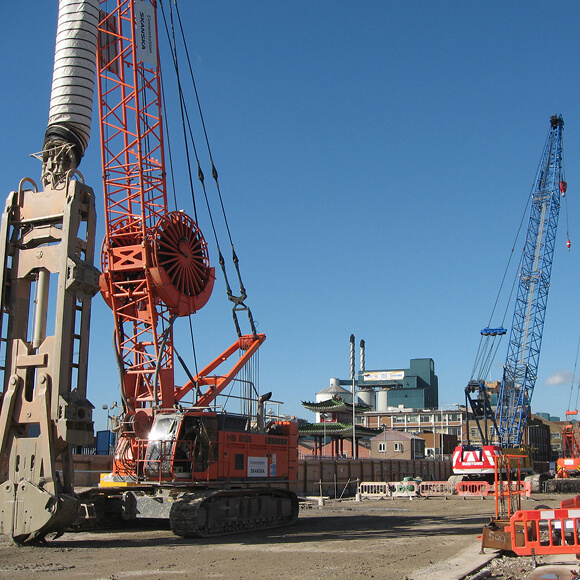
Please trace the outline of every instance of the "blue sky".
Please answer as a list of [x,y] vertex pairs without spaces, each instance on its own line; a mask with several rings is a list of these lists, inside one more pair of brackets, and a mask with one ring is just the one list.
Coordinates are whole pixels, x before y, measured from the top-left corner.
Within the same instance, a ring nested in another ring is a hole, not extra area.
[[[577,161],[580,151],[579,79],[578,74],[580,5],[576,2],[375,1],[192,0],[180,3],[200,96],[228,216],[252,310],[268,340],[261,350],[261,392],[272,390],[289,414],[309,416],[299,403],[328,385],[330,377],[349,378],[349,334],[365,340],[367,369],[406,368],[410,358],[433,357],[443,404],[461,403],[479,342],[479,330],[486,326],[538,164],[552,113],[563,114],[567,203],[562,208],[538,379],[532,409],[562,416],[567,408],[580,330],[578,297],[580,241]],[[2,40],[4,89],[0,94],[2,169],[0,187],[6,196],[24,176],[39,179],[40,164],[27,156],[41,149],[48,111],[58,1],[21,0],[5,10]],[[112,319],[99,295],[94,299],[89,387],[98,428],[105,427],[101,406],[120,399],[111,346]],[[235,340],[229,305],[220,280],[209,305],[194,316],[198,361],[207,363]],[[79,169],[97,193],[100,237],[103,219],[97,122],[93,123],[93,140]],[[508,344],[501,347],[493,379],[499,379]],[[565,249],[568,222],[572,249]],[[209,241],[211,230],[199,219]],[[185,190],[186,174],[177,178]]]

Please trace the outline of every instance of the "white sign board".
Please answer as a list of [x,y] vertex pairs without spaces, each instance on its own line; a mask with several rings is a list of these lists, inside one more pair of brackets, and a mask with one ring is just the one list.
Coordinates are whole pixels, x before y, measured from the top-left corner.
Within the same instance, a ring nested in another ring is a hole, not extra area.
[[155,23],[155,14],[154,7],[147,1],[135,1],[136,30],[135,30],[138,60],[142,61],[156,67],[157,65],[157,47]]
[[248,457],[247,468],[247,477],[268,477],[267,469],[268,465],[268,461],[267,457]]
[[398,380],[403,380],[405,375],[404,371],[386,371],[384,372],[372,372],[364,373],[364,381],[375,381]]

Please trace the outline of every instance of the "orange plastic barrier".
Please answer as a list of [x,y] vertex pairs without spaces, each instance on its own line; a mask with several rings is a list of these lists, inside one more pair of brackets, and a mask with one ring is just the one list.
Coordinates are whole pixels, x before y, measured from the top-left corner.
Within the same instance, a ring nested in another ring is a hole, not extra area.
[[476,496],[485,497],[489,495],[490,487],[489,483],[485,482],[463,481],[458,483],[456,487],[457,493],[460,496],[466,497],[467,496]]
[[580,526],[580,509],[557,509],[555,510],[528,510],[515,512],[511,518],[509,527],[511,532],[512,551],[521,556],[532,556],[532,549],[536,555],[580,554],[579,532]]
[[[521,482],[510,482],[510,489],[507,488],[507,484],[505,484],[502,490],[500,495],[505,496],[517,494],[522,495],[528,498],[531,498],[531,493],[532,485],[530,481],[525,481]],[[493,491],[491,492],[495,493],[495,485]],[[571,507],[576,507],[574,506],[568,506]]]
[[431,481],[429,482],[421,482],[419,487],[419,491],[420,495],[424,497],[440,496],[448,496],[453,495],[456,491],[456,486],[451,483],[447,481]]
[[561,501],[561,508],[563,509],[567,509],[580,508],[580,495],[578,495],[573,498]]

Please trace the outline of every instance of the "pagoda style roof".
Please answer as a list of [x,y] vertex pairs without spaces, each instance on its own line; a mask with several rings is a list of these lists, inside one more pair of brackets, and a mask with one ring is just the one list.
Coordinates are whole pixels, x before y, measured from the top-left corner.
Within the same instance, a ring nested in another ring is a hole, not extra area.
[[[339,412],[347,412],[352,413],[353,407],[351,403],[347,403],[342,398],[334,396],[336,397],[323,401],[317,402],[308,402],[302,401],[302,406],[311,411],[322,413],[330,412],[334,413]],[[355,414],[367,412],[371,410],[371,406],[361,403],[357,403],[355,406]]]
[[[299,436],[323,436],[325,432],[327,436],[335,436],[352,437],[352,424],[349,424],[337,422],[326,422],[324,423],[320,423],[306,424],[299,427]],[[381,433],[382,433],[382,429],[374,429],[355,424],[355,437],[372,437]]]

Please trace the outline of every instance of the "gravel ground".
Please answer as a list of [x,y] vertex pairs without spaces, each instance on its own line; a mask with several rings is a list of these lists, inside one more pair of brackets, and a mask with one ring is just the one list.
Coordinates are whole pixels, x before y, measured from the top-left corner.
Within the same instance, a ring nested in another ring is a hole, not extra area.
[[[517,557],[504,555],[497,557],[476,574],[467,576],[466,580],[470,580],[477,576],[491,580],[497,579],[506,580],[525,580],[535,568],[534,563],[531,558],[523,557]],[[542,557],[536,557],[536,564],[540,566],[545,563]],[[484,573],[489,570],[489,574]]]
[[[316,580],[366,578],[393,580],[423,580],[426,576],[417,571],[436,566],[446,579],[458,578],[456,569],[445,575],[445,565],[464,550],[474,548],[478,553],[477,538],[496,508],[492,499],[438,499],[329,502],[322,510],[316,507],[301,510],[298,522],[292,527],[228,536],[211,540],[178,538],[167,529],[141,527],[130,529],[69,533],[43,547],[16,547],[4,536],[0,536],[0,579],[25,579],[32,573],[42,573],[41,578],[118,580],[137,577],[144,579],[188,578],[205,579],[215,578],[240,579],[252,578],[257,574],[263,579],[297,578]],[[494,578],[519,580],[524,578],[528,558],[502,558],[488,563]],[[530,500],[522,507],[532,510],[539,502]],[[542,504],[550,503],[547,498],[539,496]],[[470,562],[462,562],[469,571]],[[559,497],[551,505],[559,505]]]

